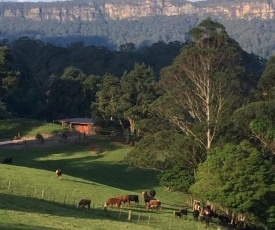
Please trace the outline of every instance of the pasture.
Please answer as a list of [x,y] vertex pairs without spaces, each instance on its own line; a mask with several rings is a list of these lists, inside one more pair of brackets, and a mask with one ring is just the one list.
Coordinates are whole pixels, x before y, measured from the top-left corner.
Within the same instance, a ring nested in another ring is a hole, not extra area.
[[[167,192],[164,188],[159,186],[156,173],[148,171],[135,170],[129,172],[123,160],[125,155],[129,152],[131,147],[105,139],[95,138],[89,138],[88,140],[77,143],[72,143],[65,145],[58,145],[45,148],[29,148],[25,146],[19,149],[0,148],[0,158],[10,155],[13,159],[13,165],[1,164],[0,185],[0,229],[7,229],[11,230],[26,229],[46,230],[53,229],[94,229],[98,230],[127,229],[139,230],[162,229],[194,230],[205,229],[205,224],[193,221],[190,208],[187,219],[176,219],[172,213],[186,205],[187,196],[179,192]],[[104,212],[103,205],[107,198],[120,196],[126,194],[138,194],[141,202],[136,206],[133,201],[130,206],[123,205],[121,212],[116,208],[108,208]],[[162,209],[159,213],[154,210],[146,210],[141,194],[142,191],[151,189],[157,190],[156,198],[162,201]],[[92,199],[91,209],[76,209],[75,204],[83,198]],[[208,229],[228,229],[219,225],[217,220],[213,220]],[[56,168],[61,168],[63,172],[62,179],[58,180],[55,174]]]

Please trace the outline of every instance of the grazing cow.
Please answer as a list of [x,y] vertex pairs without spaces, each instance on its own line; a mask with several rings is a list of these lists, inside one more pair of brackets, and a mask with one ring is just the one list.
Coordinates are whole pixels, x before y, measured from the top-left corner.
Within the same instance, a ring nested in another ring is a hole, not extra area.
[[182,212],[182,217],[183,215],[187,217],[188,212],[187,208],[183,208],[181,209],[180,210],[181,214]]
[[175,218],[179,217],[180,219],[182,217],[182,213],[179,211],[175,211],[173,212],[175,216]]
[[58,178],[60,180],[62,176],[62,170],[61,169],[57,169],[56,171],[56,175]]
[[205,207],[207,208],[204,208],[200,214],[200,219],[201,223],[204,222],[206,223],[206,228],[209,226],[211,218],[211,211],[210,207]]
[[154,190],[150,190],[149,195],[154,198],[156,194],[156,191]]
[[125,204],[126,202],[128,206],[130,204],[129,197],[130,196],[124,195],[120,196],[117,198],[119,199]]
[[175,211],[173,212],[175,216],[175,219],[177,217],[182,218],[183,215],[187,217],[187,212],[188,214],[187,208],[183,208],[178,211]]
[[115,205],[120,209],[122,206],[122,201],[118,198],[110,198],[105,202],[104,207],[105,211],[106,209],[110,204],[111,206],[112,208],[114,204]]
[[142,196],[144,199],[145,204],[146,206],[148,202],[152,200],[156,200],[155,199],[147,194],[147,191],[143,191],[145,192],[142,192]]
[[149,208],[156,208],[158,212],[159,211],[161,210],[161,202],[158,200],[151,200],[147,203],[146,207],[147,211]]
[[129,199],[129,204],[130,206],[130,202],[133,201],[136,203],[134,204],[139,204],[139,196],[137,195],[128,195]]
[[91,201],[90,199],[81,199],[79,203],[77,204],[77,208],[81,207],[84,208],[85,208],[86,205],[88,209],[90,209]]
[[200,214],[199,210],[195,210],[194,209],[193,214],[194,221],[198,221],[199,214]]
[[5,157],[2,162],[4,164],[8,164],[12,165],[12,157]]

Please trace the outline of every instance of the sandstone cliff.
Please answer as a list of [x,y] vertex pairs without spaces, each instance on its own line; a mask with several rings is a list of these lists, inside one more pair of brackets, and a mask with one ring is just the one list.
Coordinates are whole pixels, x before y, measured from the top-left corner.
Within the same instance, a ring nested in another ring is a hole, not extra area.
[[145,17],[161,15],[169,16],[178,15],[190,15],[203,16],[207,15],[224,16],[230,19],[245,19],[249,20],[253,18],[266,19],[273,19],[275,16],[275,0],[247,0],[217,3],[218,2],[202,2],[192,3],[187,1],[163,0],[140,0],[132,2],[125,0],[115,1],[109,0],[103,1],[93,0],[87,1],[88,0],[82,2],[78,1],[44,3],[40,2],[36,3],[10,3],[0,2],[0,17],[17,17],[40,21],[52,19],[60,22],[77,21],[75,20],[88,21],[93,21],[99,19],[109,20],[122,19],[137,19],[141,17]]

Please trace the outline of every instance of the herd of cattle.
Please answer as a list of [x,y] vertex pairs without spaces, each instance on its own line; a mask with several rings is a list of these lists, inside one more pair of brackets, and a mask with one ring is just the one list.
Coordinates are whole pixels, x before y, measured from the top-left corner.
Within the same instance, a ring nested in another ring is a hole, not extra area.
[[[231,223],[231,219],[229,215],[221,215],[217,213],[208,205],[205,207],[201,207],[200,201],[194,200],[192,210],[192,214],[194,221],[199,221],[206,224],[206,227],[208,227],[212,218],[218,218],[222,222],[229,224]],[[105,211],[109,207],[115,206],[120,209],[122,208],[122,204],[125,204],[130,207],[132,201],[137,205],[139,205],[139,195],[122,195],[117,197],[108,198],[103,206]],[[161,201],[155,198],[156,192],[155,190],[150,190],[149,193],[146,190],[141,193],[146,209],[147,210],[156,208],[157,212],[161,210]],[[173,211],[174,217],[180,219],[185,216],[187,219],[188,211],[187,207],[183,207],[178,211]],[[76,206],[78,208],[85,208],[90,209],[92,203],[91,199],[81,199]],[[62,170],[57,168],[56,173],[57,179],[61,179],[62,175]]]
[[[116,198],[114,197],[107,199],[105,203],[104,204],[104,208],[106,211],[106,208],[110,206],[111,207],[115,206],[120,209],[121,207],[122,209],[122,203],[128,205],[126,206],[130,206],[131,202],[135,202],[136,205],[140,204],[139,203],[139,196],[137,195],[123,195]],[[151,190],[149,194],[151,195],[146,194],[148,193],[146,192],[142,192],[142,196],[144,200],[145,204],[147,210],[150,209],[156,208],[159,212],[161,209],[161,202],[158,200],[154,198],[155,194],[156,194],[155,190]],[[77,205],[77,208],[81,207],[90,209],[91,201],[90,199],[81,199]]]
[[[202,208],[199,201],[194,200],[192,214],[194,221],[199,221],[206,224],[206,228],[209,227],[210,222],[212,218],[216,218],[227,225],[231,224],[231,219],[229,215],[224,214],[222,215],[217,213],[212,209],[210,205]],[[118,209],[122,208],[122,204],[126,204],[128,207],[133,201],[137,206],[139,203],[139,195],[123,195],[116,198],[115,197],[107,199],[104,205],[104,211],[108,207],[116,206]],[[156,191],[152,190],[148,193],[145,191],[141,194],[143,198],[145,204],[146,210],[156,208],[157,212],[161,210],[161,201],[155,198]],[[183,207],[178,211],[173,211],[174,217],[180,219],[184,217],[187,219],[188,211],[187,207]],[[78,208],[86,208],[90,209],[91,201],[90,199],[81,199],[76,206]],[[251,229],[249,228],[242,228],[245,229]],[[239,225],[236,226],[240,227]]]

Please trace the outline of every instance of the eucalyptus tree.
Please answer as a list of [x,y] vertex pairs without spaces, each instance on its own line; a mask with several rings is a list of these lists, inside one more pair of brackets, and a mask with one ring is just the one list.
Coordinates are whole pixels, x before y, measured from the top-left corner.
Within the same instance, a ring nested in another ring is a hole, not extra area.
[[242,54],[243,52],[235,40],[231,39],[225,30],[224,26],[208,18],[200,23],[199,25],[190,31],[192,41],[183,47],[180,53],[175,59],[172,64],[162,70],[161,77],[159,85],[162,95],[155,104],[157,113],[167,118],[184,134],[193,138],[198,141],[200,147],[206,150],[210,149],[215,138],[218,138],[220,132],[228,123],[230,115],[234,109],[240,105],[243,99],[242,95],[241,78],[244,72],[244,68],[242,65]]

